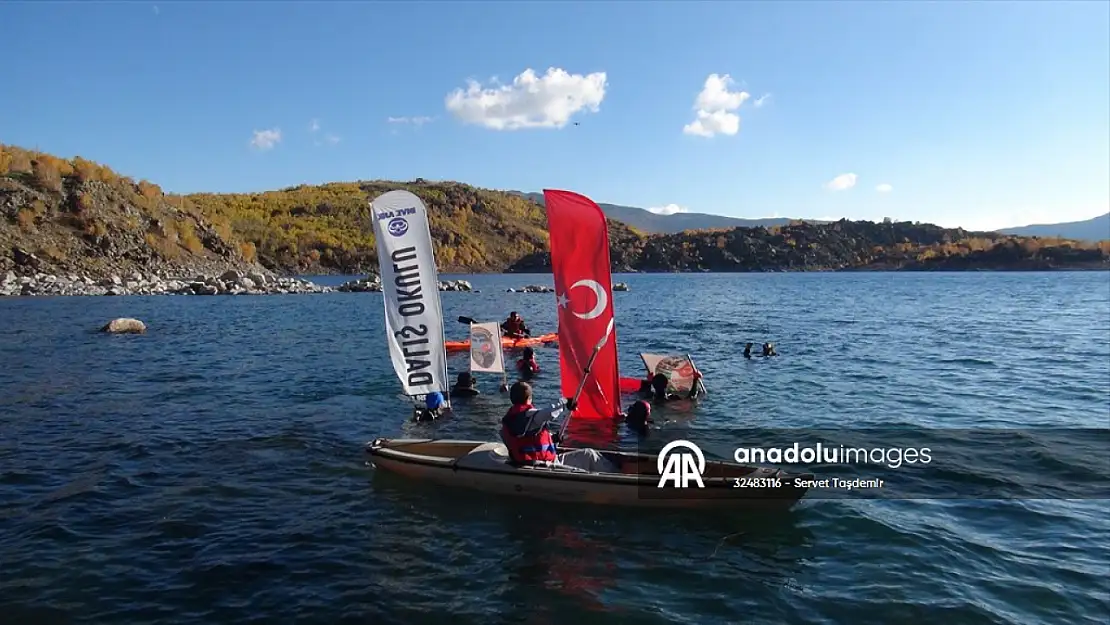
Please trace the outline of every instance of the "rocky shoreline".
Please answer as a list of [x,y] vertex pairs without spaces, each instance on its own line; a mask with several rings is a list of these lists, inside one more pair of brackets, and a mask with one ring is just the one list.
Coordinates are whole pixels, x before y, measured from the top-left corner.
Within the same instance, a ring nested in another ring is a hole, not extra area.
[[[12,270],[0,275],[0,297],[70,296],[184,295],[262,295],[346,292],[382,292],[381,278],[374,274],[333,287],[320,285],[304,279],[278,276],[264,271],[242,271],[231,269],[217,275],[200,275],[184,277],[138,271],[101,277],[78,273],[59,274],[35,272],[20,276]],[[439,291],[480,293],[467,280],[447,280],[439,282]],[[555,290],[545,285],[528,285],[523,287],[509,288],[506,292],[533,293],[550,293]],[[629,286],[624,283],[614,283],[613,291],[629,291]]]
[[[506,289],[506,292],[531,293],[554,293],[554,288],[546,285],[526,285],[528,286],[517,288],[510,288]],[[612,284],[612,291],[616,292],[629,291],[630,289],[627,283],[618,282]]]
[[72,274],[60,275],[37,273],[20,277],[9,271],[0,278],[0,296],[114,296],[137,295],[223,295],[324,293],[332,290],[301,279],[280,277],[260,272],[241,272],[230,270],[216,276],[200,275],[188,278],[135,272],[123,276],[115,275],[98,279],[88,275]]
[[[83,274],[47,274],[38,272],[21,276],[12,271],[0,275],[0,297],[70,296],[186,295],[262,295],[346,292],[378,292],[382,291],[380,277],[373,275],[334,287],[319,285],[304,279],[277,276],[266,272],[247,272],[229,270],[217,275],[199,275],[191,277],[170,276],[139,272],[100,278]],[[479,292],[466,280],[439,281],[439,291]]]

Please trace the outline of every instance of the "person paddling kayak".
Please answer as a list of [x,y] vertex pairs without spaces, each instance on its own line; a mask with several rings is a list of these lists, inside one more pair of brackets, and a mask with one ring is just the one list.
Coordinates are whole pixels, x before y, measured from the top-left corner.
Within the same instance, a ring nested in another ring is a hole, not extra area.
[[540,372],[540,368],[536,360],[534,349],[530,347],[526,347],[523,351],[522,356],[515,364],[523,380],[529,380]]
[[573,399],[565,399],[547,408],[539,409],[532,404],[532,388],[527,382],[517,381],[510,389],[511,406],[502,420],[501,437],[507,448],[511,461],[515,464],[523,466],[557,466],[581,469],[586,471],[612,473],[619,472],[617,467],[594,449],[580,449],[559,454],[553,437],[548,427],[550,422],[562,416],[564,410],[572,412],[577,406]]
[[510,338],[522,338],[532,334],[525,324],[523,319],[516,311],[512,311],[507,319],[500,325],[504,336]]

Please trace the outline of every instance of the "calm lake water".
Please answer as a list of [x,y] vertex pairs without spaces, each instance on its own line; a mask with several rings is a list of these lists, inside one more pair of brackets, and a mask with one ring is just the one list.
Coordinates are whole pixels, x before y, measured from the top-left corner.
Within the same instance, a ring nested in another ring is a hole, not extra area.
[[[508,399],[495,393],[481,397],[440,426],[414,425],[387,356],[380,293],[293,296],[0,299],[0,621],[7,623],[441,623],[448,614],[452,623],[937,623],[1103,623],[1110,610],[1110,503],[1104,501],[806,500],[782,517],[702,517],[552,505],[428,489],[366,468],[362,444],[378,436],[493,437]],[[622,366],[630,376],[640,372],[639,351],[693,353],[711,392],[695,412],[664,412],[661,436],[697,438],[699,431],[729,426],[846,428],[892,422],[938,427],[1110,426],[1110,274],[1106,273],[627,275],[632,291],[615,294]],[[482,293],[443,293],[448,337],[464,337],[458,314],[493,321],[517,309],[535,330],[555,330],[554,295],[505,293],[507,287],[550,282],[550,276],[467,276]],[[139,317],[150,326],[146,336],[105,336],[94,330],[119,315]],[[538,396],[557,398],[557,351],[544,349]],[[775,341],[780,358],[742,360],[738,343]],[[451,359],[452,375],[467,362],[460,355]]]

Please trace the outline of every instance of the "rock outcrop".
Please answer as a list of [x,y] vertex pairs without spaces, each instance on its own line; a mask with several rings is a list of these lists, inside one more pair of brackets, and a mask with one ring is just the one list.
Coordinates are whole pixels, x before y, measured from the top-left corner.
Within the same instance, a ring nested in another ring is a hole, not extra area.
[[[343,292],[381,292],[383,288],[380,276],[371,274],[365,278],[355,280],[344,283],[335,289],[338,291]],[[439,281],[438,286],[439,291],[457,291],[470,292],[474,291],[472,284],[465,280],[449,280],[447,281]]]
[[554,292],[554,288],[543,285],[527,285],[520,288],[510,288],[505,291],[507,292],[534,293],[550,293]]
[[101,328],[101,332],[116,334],[144,334],[146,331],[146,326],[142,321],[132,318],[118,318],[111,321]]

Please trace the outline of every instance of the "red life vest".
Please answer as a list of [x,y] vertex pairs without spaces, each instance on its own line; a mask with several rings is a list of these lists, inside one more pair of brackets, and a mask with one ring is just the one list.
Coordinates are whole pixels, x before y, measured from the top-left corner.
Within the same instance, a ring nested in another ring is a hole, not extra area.
[[[529,464],[537,462],[553,462],[557,460],[556,448],[550,432],[544,427],[534,434],[522,436],[513,435],[503,420],[502,437],[508,449],[510,458],[515,462],[522,464]],[[505,419],[520,415],[535,408],[530,403],[520,405],[513,405],[505,415]]]
[[526,371],[534,374],[539,372],[540,370],[538,363],[534,359],[532,360],[519,359],[517,362],[517,368],[522,371]]
[[508,319],[503,323],[503,330],[508,334],[521,334],[524,326],[524,322],[522,318],[517,318],[516,320]]

